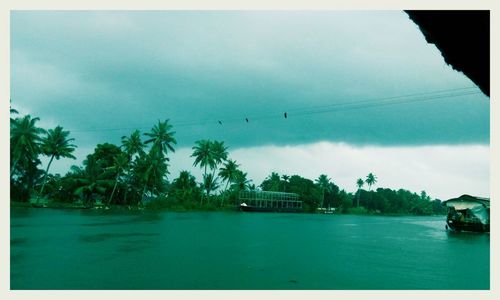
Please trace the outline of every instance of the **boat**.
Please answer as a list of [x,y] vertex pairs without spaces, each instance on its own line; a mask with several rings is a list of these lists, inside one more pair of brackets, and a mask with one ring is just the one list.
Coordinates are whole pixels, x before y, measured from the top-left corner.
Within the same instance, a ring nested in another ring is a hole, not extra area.
[[335,208],[331,208],[329,204],[328,208],[322,208],[324,207],[317,208],[317,212],[323,214],[334,214],[334,213],[336,209]]
[[445,228],[455,231],[489,232],[490,232],[490,199],[486,198],[467,195],[462,195],[462,196],[444,201],[442,204],[448,208]]
[[274,207],[262,207],[258,206],[248,205],[245,203],[241,203],[240,205],[240,209],[241,211],[250,212],[300,212],[302,211],[302,207]]

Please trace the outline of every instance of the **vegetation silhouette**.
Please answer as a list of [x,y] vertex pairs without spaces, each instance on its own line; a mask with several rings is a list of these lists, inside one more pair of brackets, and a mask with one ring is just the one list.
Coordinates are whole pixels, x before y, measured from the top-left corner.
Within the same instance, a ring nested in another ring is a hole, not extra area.
[[[168,180],[170,155],[175,152],[175,132],[168,119],[156,123],[149,132],[142,133],[136,129],[128,136],[121,136],[121,145],[106,143],[96,145],[93,153],[88,154],[82,166],[72,166],[64,176],[49,173],[53,159],[69,158],[74,159],[73,153],[76,148],[69,132],[58,126],[47,131],[37,126],[38,118],[29,115],[23,116],[11,108],[10,142],[11,168],[10,180],[12,205],[35,203],[42,198],[45,205],[52,207],[110,207],[135,209],[139,208],[181,210],[234,210],[240,205],[238,197],[240,191],[255,190],[297,193],[302,201],[305,212],[316,212],[320,208],[333,208],[339,213],[404,214],[425,215],[446,213],[439,199],[431,199],[424,190],[419,194],[402,189],[396,191],[384,188],[371,189],[377,182],[377,177],[371,172],[363,179],[356,180],[357,190],[354,195],[337,186],[327,174],[321,174],[314,181],[298,175],[280,174],[273,172],[258,186],[248,179],[248,175],[236,161],[230,158],[229,147],[222,141],[204,139],[196,141],[192,149],[193,166],[199,167],[203,172],[200,182],[189,171],[181,170],[176,178]],[[39,169],[42,154],[50,158],[45,170]],[[363,189],[365,182],[368,186],[368,191]]]

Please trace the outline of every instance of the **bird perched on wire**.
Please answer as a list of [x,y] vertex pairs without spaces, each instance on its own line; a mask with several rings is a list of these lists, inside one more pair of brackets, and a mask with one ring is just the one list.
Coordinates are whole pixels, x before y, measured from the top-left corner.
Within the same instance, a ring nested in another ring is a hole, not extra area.
[[248,123],[249,122],[248,118],[245,118],[246,122]]
[[287,118],[287,112],[284,113],[284,118]]
[[222,125],[222,123],[219,119],[218,123],[221,125]]

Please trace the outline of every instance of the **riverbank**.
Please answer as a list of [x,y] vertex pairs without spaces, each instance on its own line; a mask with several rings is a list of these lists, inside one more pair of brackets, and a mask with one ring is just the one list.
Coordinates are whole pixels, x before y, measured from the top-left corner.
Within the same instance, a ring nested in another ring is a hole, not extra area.
[[[162,212],[160,211],[177,212],[212,212],[239,211],[235,206],[228,206],[220,207],[212,204],[208,204],[203,206],[195,206],[187,207],[176,205],[169,206],[159,205],[153,202],[147,204],[141,207],[120,205],[102,206],[87,207],[80,204],[70,203],[66,203],[50,201],[38,204],[38,205],[28,202],[10,201],[10,208],[17,208],[21,207],[28,208],[39,208],[62,209],[100,209],[116,211],[144,210],[149,211],[155,211]],[[361,209],[355,208],[342,212],[338,210],[333,213],[333,215],[343,215],[390,216],[398,217],[411,216],[415,216],[415,214],[405,214],[385,213],[369,211],[362,207]],[[321,211],[304,211],[300,213],[313,214],[325,214]],[[427,215],[430,216],[442,216],[440,215]]]
[[106,206],[102,205],[96,206],[85,206],[81,204],[57,202],[51,201],[41,202],[38,204],[28,202],[10,201],[10,208],[38,208],[61,209],[97,209],[114,210],[118,211],[123,210],[137,210],[160,211],[185,212],[192,211],[192,212],[217,211],[233,211],[238,210],[234,207],[230,206],[218,207],[214,205],[207,205],[203,206],[191,207],[187,208],[182,206],[172,206],[168,207],[155,205],[153,203],[149,203],[143,206],[121,205],[114,205]]

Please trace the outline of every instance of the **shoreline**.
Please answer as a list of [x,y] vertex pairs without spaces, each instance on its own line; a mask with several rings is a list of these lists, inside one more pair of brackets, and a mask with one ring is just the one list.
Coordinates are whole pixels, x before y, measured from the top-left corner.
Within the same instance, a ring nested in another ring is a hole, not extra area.
[[[128,207],[119,205],[113,205],[110,207],[87,207],[70,203],[50,202],[45,204],[35,205],[29,202],[10,201],[10,208],[27,208],[66,209],[82,209],[113,211],[128,211],[171,212],[239,212],[240,210],[235,207],[224,207],[222,208],[213,206],[198,208],[186,208],[182,207],[166,208],[150,208],[146,206],[142,207],[132,206]],[[403,217],[406,216],[446,216],[437,214],[429,215],[403,214],[368,213],[356,213],[337,212],[327,215],[348,215],[371,216]],[[320,212],[315,212],[304,211],[300,212],[295,212],[301,214],[325,214]]]

